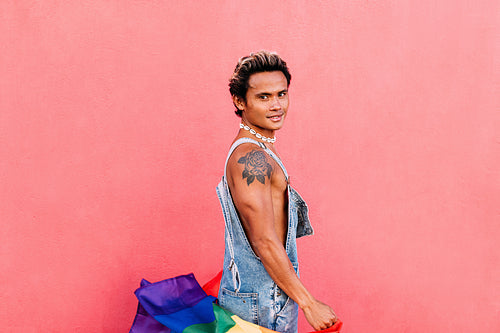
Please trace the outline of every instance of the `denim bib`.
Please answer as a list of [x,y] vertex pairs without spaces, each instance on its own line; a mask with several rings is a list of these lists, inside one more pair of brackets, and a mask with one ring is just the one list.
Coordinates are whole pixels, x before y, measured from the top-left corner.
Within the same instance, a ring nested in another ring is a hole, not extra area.
[[298,310],[298,305],[281,290],[271,278],[265,269],[259,257],[254,253],[244,231],[230,193],[226,178],[226,169],[229,158],[236,148],[243,143],[252,143],[257,145],[273,158],[282,169],[287,181],[288,201],[288,226],[285,250],[297,274],[299,274],[299,268],[297,254],[296,238],[313,234],[313,230],[309,221],[307,205],[301,197],[289,184],[288,174],[280,159],[262,143],[249,138],[240,138],[231,147],[226,160],[223,177],[216,190],[221,204],[225,223],[225,248],[223,272],[218,297],[220,305],[243,319],[276,331],[284,333],[297,332]]

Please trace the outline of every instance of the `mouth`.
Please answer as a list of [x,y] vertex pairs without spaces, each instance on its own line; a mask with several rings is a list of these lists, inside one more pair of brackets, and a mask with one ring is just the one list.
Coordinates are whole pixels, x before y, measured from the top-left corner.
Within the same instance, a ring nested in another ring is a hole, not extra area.
[[282,120],[283,116],[283,114],[280,114],[276,115],[270,116],[267,118],[274,122],[278,122]]

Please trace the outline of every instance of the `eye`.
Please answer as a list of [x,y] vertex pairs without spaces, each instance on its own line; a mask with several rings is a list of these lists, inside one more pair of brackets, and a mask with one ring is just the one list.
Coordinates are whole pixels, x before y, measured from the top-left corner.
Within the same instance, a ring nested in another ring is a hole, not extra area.
[[266,95],[261,95],[260,94],[259,99],[263,100],[267,100],[268,98],[268,96]]
[[280,97],[286,96],[287,94],[287,92],[285,91],[281,92],[277,95]]

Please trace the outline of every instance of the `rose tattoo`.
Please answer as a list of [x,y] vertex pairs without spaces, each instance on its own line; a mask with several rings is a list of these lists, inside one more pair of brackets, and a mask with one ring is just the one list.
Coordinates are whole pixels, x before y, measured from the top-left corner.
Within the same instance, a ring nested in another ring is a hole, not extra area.
[[270,179],[272,168],[272,166],[268,163],[264,152],[257,150],[253,150],[238,160],[238,163],[246,165],[242,175],[243,179],[247,178],[247,185],[249,185],[256,179],[263,184],[265,184],[265,175]]

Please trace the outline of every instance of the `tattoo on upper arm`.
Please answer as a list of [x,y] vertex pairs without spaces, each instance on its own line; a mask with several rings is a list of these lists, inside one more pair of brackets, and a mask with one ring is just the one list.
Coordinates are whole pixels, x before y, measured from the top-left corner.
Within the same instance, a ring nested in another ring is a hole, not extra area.
[[268,162],[265,153],[259,150],[253,150],[238,160],[238,163],[246,165],[242,175],[243,179],[247,178],[247,185],[250,185],[256,178],[260,183],[265,184],[265,175],[270,179],[271,175],[272,167]]

